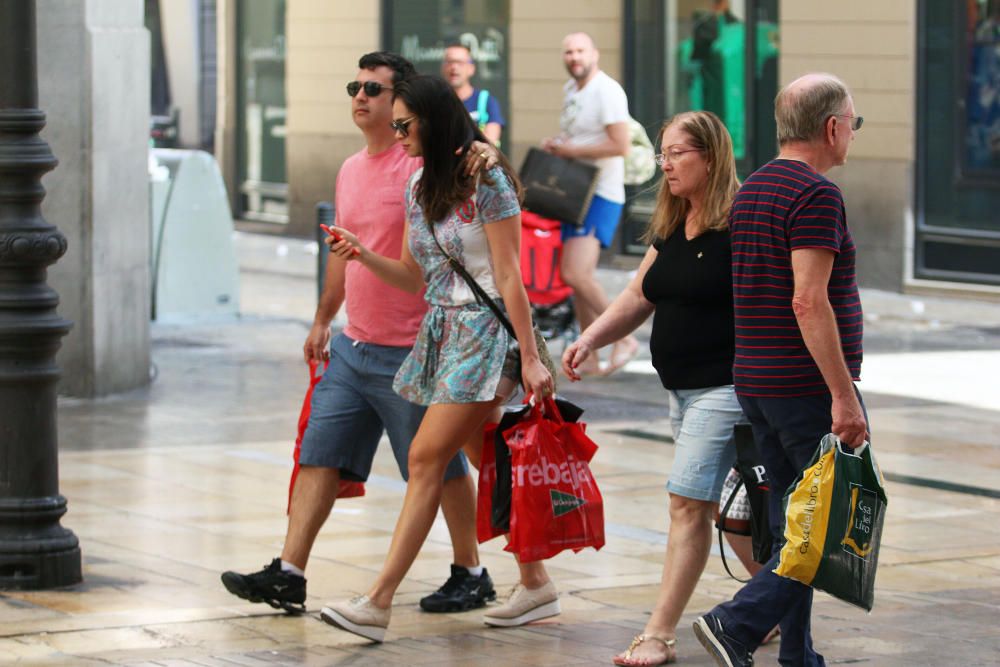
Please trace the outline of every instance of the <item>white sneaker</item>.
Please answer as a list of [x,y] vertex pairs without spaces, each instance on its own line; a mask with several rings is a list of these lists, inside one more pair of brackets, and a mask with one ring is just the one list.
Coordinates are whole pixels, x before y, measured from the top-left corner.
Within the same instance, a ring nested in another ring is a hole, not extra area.
[[329,604],[322,608],[320,615],[321,619],[332,625],[375,642],[382,643],[391,615],[391,607],[383,610],[375,606],[365,594],[348,600]]
[[557,592],[553,583],[550,581],[538,589],[528,589],[518,583],[504,604],[489,610],[484,616],[485,624],[498,627],[511,627],[523,625],[534,621],[558,615],[561,611]]

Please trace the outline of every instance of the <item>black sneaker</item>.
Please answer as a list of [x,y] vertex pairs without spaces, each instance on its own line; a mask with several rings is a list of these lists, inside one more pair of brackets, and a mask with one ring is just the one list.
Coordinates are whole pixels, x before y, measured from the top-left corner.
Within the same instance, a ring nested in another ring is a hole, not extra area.
[[753,657],[739,641],[725,634],[722,623],[719,618],[711,614],[705,614],[694,622],[693,629],[697,638],[709,653],[713,656],[720,667],[753,667]]
[[492,581],[486,569],[478,576],[473,576],[467,568],[452,564],[451,569],[451,575],[444,585],[434,593],[420,600],[420,607],[427,612],[438,613],[460,612],[483,607],[487,601],[492,601],[496,599],[496,595]]
[[270,564],[260,571],[245,575],[230,570],[221,575],[222,583],[229,592],[241,598],[254,603],[265,602],[276,609],[281,609],[291,614],[305,613],[306,578],[281,570],[281,558],[274,558]]

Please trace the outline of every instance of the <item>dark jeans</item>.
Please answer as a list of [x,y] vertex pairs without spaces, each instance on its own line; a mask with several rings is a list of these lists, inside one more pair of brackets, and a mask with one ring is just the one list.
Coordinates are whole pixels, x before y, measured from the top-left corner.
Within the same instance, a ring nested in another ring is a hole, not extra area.
[[826,395],[785,398],[759,398],[739,396],[740,403],[751,424],[761,460],[766,467],[770,485],[770,525],[775,538],[775,550],[769,562],[729,601],[715,607],[711,613],[720,618],[726,633],[742,643],[752,652],[757,648],[763,638],[776,624],[780,624],[781,638],[779,661],[782,666],[825,666],[824,658],[813,649],[810,626],[813,588],[774,573],[783,539],[784,517],[782,509],[782,495],[813,457],[822,437],[831,431],[831,396]]

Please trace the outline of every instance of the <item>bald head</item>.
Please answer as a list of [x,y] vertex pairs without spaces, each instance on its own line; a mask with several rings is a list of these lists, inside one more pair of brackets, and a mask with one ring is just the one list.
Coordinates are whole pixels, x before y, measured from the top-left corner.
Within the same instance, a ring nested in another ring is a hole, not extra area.
[[565,48],[570,44],[582,46],[595,50],[597,49],[596,43],[590,34],[585,32],[580,31],[568,34],[563,40],[563,47]]
[[790,142],[811,142],[823,137],[825,123],[830,116],[844,113],[852,101],[850,93],[845,83],[834,75],[823,73],[810,73],[796,79],[784,87],[775,98],[775,116],[777,127],[777,137],[779,145],[784,145]]
[[592,78],[594,74],[598,71],[597,66],[599,54],[593,39],[590,35],[584,32],[574,32],[565,37],[562,44],[564,64],[571,77],[581,86]]

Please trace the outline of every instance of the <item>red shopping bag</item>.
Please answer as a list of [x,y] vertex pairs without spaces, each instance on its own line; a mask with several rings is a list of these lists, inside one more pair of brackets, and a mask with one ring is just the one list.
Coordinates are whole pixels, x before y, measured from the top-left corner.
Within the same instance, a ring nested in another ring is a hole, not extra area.
[[602,548],[605,542],[602,497],[588,465],[598,447],[586,436],[583,424],[565,422],[552,399],[546,399],[542,404],[533,406],[528,418],[503,433],[504,437],[512,452],[512,507],[510,523],[511,538],[505,550],[515,553],[523,563],[549,558],[566,549],[578,551],[586,547]]
[[494,489],[497,478],[494,441],[498,424],[494,423],[489,423],[484,427],[483,444],[480,460],[477,501],[477,541],[482,543],[501,535],[504,531],[494,526],[491,520]]
[[[295,484],[300,468],[299,462],[302,442],[308,423],[311,410],[311,400],[314,388],[322,378],[322,374],[319,370],[319,363],[311,359],[308,363],[310,374],[310,383],[304,399],[299,418],[297,434],[293,454],[294,465],[289,484],[289,496],[286,514],[290,511],[291,500]],[[341,480],[337,498],[361,497],[365,495],[364,483],[360,482]],[[323,365],[324,373],[328,365],[328,362]]]

